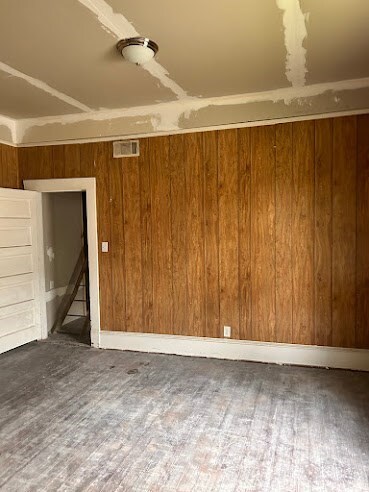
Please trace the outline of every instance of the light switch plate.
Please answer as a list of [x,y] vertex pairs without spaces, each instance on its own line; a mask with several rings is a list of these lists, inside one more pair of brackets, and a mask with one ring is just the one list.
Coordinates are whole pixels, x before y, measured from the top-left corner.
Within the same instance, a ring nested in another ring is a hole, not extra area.
[[101,245],[101,250],[103,253],[107,253],[109,250],[109,243],[107,242],[102,242]]

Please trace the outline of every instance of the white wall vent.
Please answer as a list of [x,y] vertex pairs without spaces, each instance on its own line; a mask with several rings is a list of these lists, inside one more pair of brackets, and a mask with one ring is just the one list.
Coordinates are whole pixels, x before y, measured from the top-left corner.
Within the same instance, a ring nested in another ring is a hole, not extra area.
[[128,140],[126,141],[117,141],[113,142],[113,158],[130,157],[139,156],[139,141],[137,140]]

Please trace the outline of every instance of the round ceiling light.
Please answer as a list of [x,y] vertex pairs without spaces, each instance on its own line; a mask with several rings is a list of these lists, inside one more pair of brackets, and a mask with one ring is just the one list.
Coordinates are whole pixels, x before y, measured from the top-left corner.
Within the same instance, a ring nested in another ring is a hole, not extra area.
[[147,38],[141,37],[134,37],[121,40],[117,43],[117,49],[127,61],[140,65],[144,64],[154,58],[154,57],[158,51],[158,45],[153,41]]

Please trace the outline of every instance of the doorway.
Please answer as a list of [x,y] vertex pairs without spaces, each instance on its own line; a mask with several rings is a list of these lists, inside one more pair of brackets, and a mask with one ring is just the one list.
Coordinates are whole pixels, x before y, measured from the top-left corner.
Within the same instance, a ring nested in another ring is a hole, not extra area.
[[44,284],[47,315],[47,326],[49,334],[58,320],[58,309],[63,301],[65,294],[73,294],[74,287],[78,282],[81,264],[84,257],[86,261],[86,268],[76,292],[75,302],[70,305],[64,319],[59,327],[60,331],[82,331],[82,322],[90,319],[88,330],[92,347],[99,347],[100,343],[99,286],[98,269],[97,219],[96,210],[96,189],[95,178],[72,178],[68,179],[24,180],[24,189],[41,192],[43,205],[42,224],[43,249],[45,269],[45,280]]
[[87,235],[86,192],[68,192],[42,193],[42,201],[45,289],[47,324],[48,335],[59,340],[74,341],[90,345],[90,304],[88,282],[88,246]]

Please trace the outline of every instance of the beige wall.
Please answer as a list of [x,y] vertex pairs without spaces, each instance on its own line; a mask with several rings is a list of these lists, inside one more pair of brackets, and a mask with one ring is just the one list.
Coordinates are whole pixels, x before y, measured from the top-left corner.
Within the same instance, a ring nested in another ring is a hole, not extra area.
[[82,244],[83,225],[82,216],[82,193],[44,193],[42,197],[43,209],[44,243],[45,284],[47,303],[47,311],[48,329],[50,330],[55,320],[56,312],[66,288],[78,258]]

